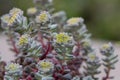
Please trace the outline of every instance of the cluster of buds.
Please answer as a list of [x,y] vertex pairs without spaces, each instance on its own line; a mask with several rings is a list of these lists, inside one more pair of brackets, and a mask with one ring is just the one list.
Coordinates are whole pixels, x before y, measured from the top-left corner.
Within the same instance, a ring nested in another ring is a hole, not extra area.
[[51,17],[49,13],[45,11],[43,11],[37,16],[36,17],[36,22],[41,24],[45,24],[45,23],[49,22]]
[[[16,63],[10,63],[5,66],[5,72],[6,70],[5,75],[5,77],[4,75],[5,80],[15,80],[20,78],[18,77],[22,75],[22,66]],[[12,78],[11,76],[12,74]]]
[[24,16],[23,15],[23,11],[17,8],[12,8],[14,9],[10,10],[9,14],[6,14],[1,17],[2,25],[3,29],[5,26],[12,26],[21,25],[23,21]]
[[[49,71],[50,75],[52,73],[54,68],[54,64],[48,60],[41,60],[43,61],[39,61],[37,65],[40,72],[41,73],[48,73]],[[52,71],[52,72],[51,73],[51,71]]]
[[[16,53],[15,60],[6,65],[4,64],[2,72],[3,72],[2,76],[0,73],[0,78],[4,79],[5,80],[98,80],[99,78],[95,76],[100,73],[99,69],[101,65],[100,60],[92,46],[90,42],[90,38],[91,34],[89,34],[85,24],[84,23],[84,19],[80,17],[74,17],[67,20],[66,14],[64,11],[54,12],[56,11],[53,12],[54,8],[52,6],[52,0],[33,0],[35,7],[29,8],[27,12],[29,19],[23,16],[23,12],[22,10],[17,8],[13,8],[8,14],[2,16],[1,19],[1,24],[7,33],[13,47],[14,48],[12,50]],[[115,68],[114,65],[118,60],[117,61],[117,56],[113,55],[114,49],[110,42],[109,44],[104,45],[101,49],[101,54],[105,57],[103,60],[105,68],[106,76],[101,80],[107,80],[111,78],[109,75],[111,69]],[[81,69],[82,69],[86,70],[82,72]],[[1,66],[0,64],[0,68],[1,70]]]
[[35,16],[33,15],[37,14],[37,8],[33,7],[32,7],[27,10],[27,14],[30,16]]

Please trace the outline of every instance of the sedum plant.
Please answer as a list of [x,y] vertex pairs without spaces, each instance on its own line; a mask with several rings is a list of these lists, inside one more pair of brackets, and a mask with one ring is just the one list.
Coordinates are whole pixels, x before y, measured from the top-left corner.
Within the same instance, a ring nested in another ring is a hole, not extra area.
[[[84,23],[84,19],[80,17],[73,17],[67,20],[66,13],[63,11],[55,12],[55,8],[54,10],[52,0],[33,0],[35,7],[32,7],[27,10],[28,18],[24,16],[24,12],[21,9],[17,8],[13,8],[9,13],[2,16],[1,17],[1,27],[6,31],[4,31],[9,38],[8,42],[11,44],[11,50],[15,53],[16,59],[9,63],[5,63],[4,61],[3,67],[1,64],[0,68],[2,72],[0,75],[1,80],[54,80],[99,80],[99,77],[96,77],[96,75],[100,74],[101,71],[99,71],[100,66],[103,65],[105,66],[105,70],[106,76],[101,80],[107,80],[112,78],[114,78],[110,76],[110,71],[115,68],[114,65],[118,60],[116,55],[114,53],[114,49],[111,43],[107,44],[104,45],[100,50],[104,58],[102,59],[103,63],[100,62],[101,60],[97,55],[91,44],[90,38],[91,34],[88,31],[85,24]],[[82,67],[84,70],[84,72],[81,72]]]
[[103,64],[105,67],[104,72],[105,70],[106,76],[102,79],[104,80],[108,79],[112,79],[113,77],[110,76],[110,71],[114,69],[115,69],[115,63],[118,62],[118,58],[117,60],[118,55],[115,55],[114,52],[114,48],[112,44],[110,43],[106,44],[104,44],[100,51],[104,57],[103,59],[102,59],[104,63]]

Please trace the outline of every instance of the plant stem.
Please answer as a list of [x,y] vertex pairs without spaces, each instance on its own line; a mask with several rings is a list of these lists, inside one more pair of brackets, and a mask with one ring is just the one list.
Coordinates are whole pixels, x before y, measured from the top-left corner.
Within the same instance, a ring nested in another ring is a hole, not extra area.
[[17,54],[15,55],[19,54],[19,51],[16,46],[14,40],[13,42],[13,38],[14,37],[10,36],[10,40],[12,44],[13,48],[13,51]]
[[40,59],[40,60],[44,60],[42,59],[46,58],[47,54],[51,51],[51,45],[49,41],[48,43],[48,47],[46,51]]
[[39,30],[38,35],[38,36],[40,43],[41,43],[43,48],[47,47],[45,45],[41,34]]
[[103,80],[108,80],[109,79],[110,71],[112,69],[108,68],[108,70],[106,74],[106,77],[103,78]]

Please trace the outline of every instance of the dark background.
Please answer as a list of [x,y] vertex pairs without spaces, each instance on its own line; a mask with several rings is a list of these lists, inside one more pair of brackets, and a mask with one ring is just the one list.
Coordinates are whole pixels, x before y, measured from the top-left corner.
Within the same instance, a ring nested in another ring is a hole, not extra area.
[[[120,0],[54,0],[54,5],[56,9],[56,11],[62,10],[66,11],[68,18],[72,17],[76,17],[79,16],[84,18],[85,20],[85,22],[89,30],[89,32],[91,32],[93,36],[93,38],[100,38],[110,40],[120,41]],[[34,6],[33,1],[31,0],[0,0],[0,16],[6,13],[8,13],[11,8],[16,7],[20,8],[25,11],[25,15],[26,13],[27,8]]]

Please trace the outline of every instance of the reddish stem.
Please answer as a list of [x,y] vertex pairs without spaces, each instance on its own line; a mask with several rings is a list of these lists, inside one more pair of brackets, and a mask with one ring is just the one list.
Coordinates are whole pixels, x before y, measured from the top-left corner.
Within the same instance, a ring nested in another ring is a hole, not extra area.
[[49,41],[48,43],[48,47],[46,51],[40,59],[40,60],[44,60],[42,59],[46,58],[47,54],[52,51],[51,45]]
[[43,49],[44,48],[46,47],[43,40],[42,36],[40,32],[38,32],[38,36],[39,40],[42,45]]
[[103,80],[108,80],[109,78],[110,72],[110,68],[108,68],[108,70],[106,74],[106,77],[103,78]]
[[17,48],[15,44],[15,42],[14,42],[12,37],[10,37],[10,40],[12,44],[13,48],[13,51],[17,54],[15,55],[19,54],[19,50]]
[[62,65],[62,70],[58,71],[55,71],[53,74],[54,79],[57,80],[62,80],[60,79],[59,78],[59,77],[55,75],[59,73],[62,74],[64,73],[64,69]]

